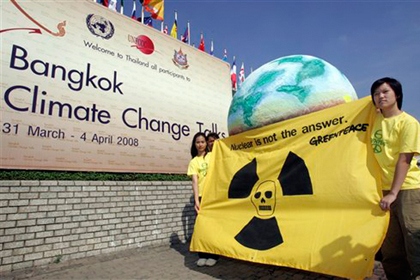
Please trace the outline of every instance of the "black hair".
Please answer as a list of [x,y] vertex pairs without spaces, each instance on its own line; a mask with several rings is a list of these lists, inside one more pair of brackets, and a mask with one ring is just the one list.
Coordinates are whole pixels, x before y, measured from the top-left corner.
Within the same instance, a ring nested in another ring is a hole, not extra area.
[[384,78],[379,79],[374,82],[371,87],[371,97],[374,104],[376,105],[374,99],[374,94],[375,90],[383,84],[385,83],[389,85],[393,90],[396,96],[397,104],[398,107],[401,111],[403,100],[403,92],[401,83],[397,80],[393,78],[388,77],[384,77]]
[[219,135],[216,133],[212,132],[208,134],[207,137],[208,138],[212,137],[216,139],[219,139]]
[[[190,151],[192,158],[196,157],[198,155],[198,151],[195,145],[196,139],[201,136],[204,137],[206,144],[208,139],[205,134],[206,133],[200,132],[199,132],[195,134],[193,138]],[[207,150],[208,148],[206,146],[206,153],[207,155]]]

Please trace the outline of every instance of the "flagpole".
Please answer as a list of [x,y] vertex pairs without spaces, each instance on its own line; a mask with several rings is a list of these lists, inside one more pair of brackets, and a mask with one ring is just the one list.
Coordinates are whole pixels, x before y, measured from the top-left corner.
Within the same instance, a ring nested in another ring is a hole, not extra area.
[[[174,21],[174,25],[176,29],[174,30],[176,30],[176,34],[173,34],[177,36],[173,38],[178,39],[178,32],[177,34],[178,30],[177,16],[177,12],[175,9]],[[172,34],[172,29],[171,32]]]
[[191,36],[190,24],[188,20],[187,24],[188,32],[188,44],[191,45],[191,39],[189,38],[191,38],[190,34]]
[[233,60],[231,68],[231,72],[232,86],[232,90],[235,94],[237,90],[237,86],[236,67],[236,57],[234,54],[233,59]]
[[133,6],[132,11],[130,17],[135,20],[137,20],[136,16],[137,10],[136,4],[136,0],[133,0]]
[[144,24],[144,7],[142,4],[141,13],[141,23]]
[[121,0],[120,7],[120,14],[124,14],[124,7],[123,9],[124,6],[123,1],[125,0]]
[[175,16],[176,28],[177,34],[176,32],[176,37],[174,38],[178,39],[178,27],[177,16],[177,12],[175,9]]

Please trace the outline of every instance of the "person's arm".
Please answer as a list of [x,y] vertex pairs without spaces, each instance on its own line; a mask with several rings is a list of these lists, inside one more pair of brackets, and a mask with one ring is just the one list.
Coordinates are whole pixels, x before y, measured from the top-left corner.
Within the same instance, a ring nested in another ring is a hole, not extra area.
[[199,208],[199,198],[198,181],[198,176],[197,174],[193,174],[192,177],[192,185],[194,198],[195,208],[195,209],[198,214]]
[[405,179],[410,166],[411,161],[415,153],[400,153],[396,166],[392,184],[390,192],[382,198],[380,202],[380,206],[382,210],[390,210],[391,204],[395,201],[403,183]]

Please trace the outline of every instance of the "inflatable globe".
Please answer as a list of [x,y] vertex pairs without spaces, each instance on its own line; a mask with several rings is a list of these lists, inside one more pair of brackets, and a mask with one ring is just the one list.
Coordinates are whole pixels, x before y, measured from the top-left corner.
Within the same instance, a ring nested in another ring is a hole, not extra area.
[[291,55],[274,60],[262,66],[249,75],[234,96],[230,106],[228,118],[228,126],[229,134],[232,135],[252,129],[310,113],[358,99],[355,90],[347,78],[336,67],[321,59],[306,55]]

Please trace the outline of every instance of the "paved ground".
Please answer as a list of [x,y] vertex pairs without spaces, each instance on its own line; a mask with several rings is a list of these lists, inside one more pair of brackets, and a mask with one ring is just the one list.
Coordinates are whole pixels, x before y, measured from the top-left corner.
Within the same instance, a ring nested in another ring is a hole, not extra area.
[[[17,271],[6,274],[0,274],[0,279],[4,280],[21,279],[29,279],[33,280],[46,279],[62,280],[69,279],[156,279],[162,280],[171,279],[230,279],[234,280],[243,279],[258,279],[267,280],[271,279],[292,280],[338,280],[342,278],[312,273],[288,268],[257,264],[226,258],[222,257],[214,267],[196,267],[197,254],[188,252],[188,244],[177,244],[169,247],[142,248],[127,250],[122,252],[69,261],[57,264],[53,264],[40,268]],[[380,263],[376,263],[373,276],[366,279],[375,280],[386,280]]]

